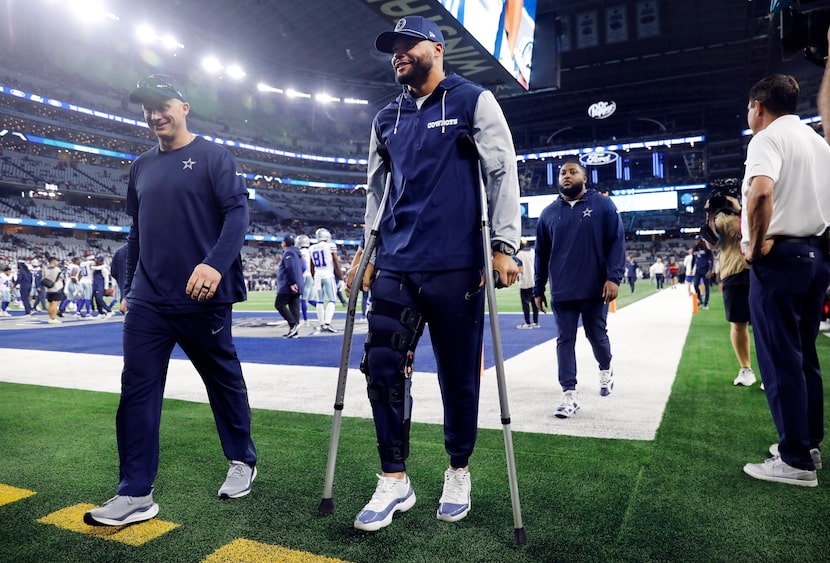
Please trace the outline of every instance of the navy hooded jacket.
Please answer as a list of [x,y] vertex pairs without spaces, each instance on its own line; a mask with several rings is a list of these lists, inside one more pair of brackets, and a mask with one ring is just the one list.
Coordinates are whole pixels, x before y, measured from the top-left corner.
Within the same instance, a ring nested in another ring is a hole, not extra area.
[[[378,153],[378,145],[386,145],[390,155],[392,176],[389,198],[380,223],[376,267],[397,271],[434,271],[483,267],[479,162],[483,171],[494,241],[501,240],[518,249],[521,229],[516,158],[510,131],[499,106],[491,92],[456,75],[445,77],[419,108],[406,87],[399,96],[376,115],[373,125],[369,157],[366,220],[367,234],[374,222],[385,186],[386,169]],[[474,139],[475,148],[467,140]]]

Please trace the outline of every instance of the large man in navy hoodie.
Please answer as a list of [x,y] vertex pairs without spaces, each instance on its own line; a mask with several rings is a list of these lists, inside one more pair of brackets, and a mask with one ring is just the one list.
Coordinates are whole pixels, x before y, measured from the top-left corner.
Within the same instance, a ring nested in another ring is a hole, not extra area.
[[559,381],[563,391],[562,399],[554,414],[559,418],[568,418],[581,408],[576,390],[577,376],[575,344],[578,322],[581,315],[585,332],[599,366],[600,395],[607,396],[612,392],[614,383],[611,365],[611,350],[606,328],[608,304],[616,298],[625,270],[625,253],[624,230],[617,208],[610,198],[586,187],[587,177],[585,168],[576,162],[567,162],[560,168],[559,179],[560,196],[542,211],[537,223],[535,300],[542,309],[544,290],[549,277],[551,286],[551,305],[558,326],[557,351]]
[[[410,395],[412,355],[426,323],[429,327],[444,405],[444,441],[449,460],[436,518],[456,522],[470,511],[470,476],[468,464],[476,439],[484,318],[483,255],[479,168],[483,173],[493,234],[493,264],[505,286],[515,282],[519,270],[511,256],[520,243],[519,191],[515,153],[508,125],[492,93],[460,77],[443,74],[444,39],[437,23],[410,15],[398,21],[394,31],[381,34],[375,42],[378,50],[390,53],[397,83],[404,87],[398,97],[377,114],[372,127],[369,158],[366,220],[367,230],[373,224],[380,205],[387,175],[391,174],[389,197],[381,217],[371,286],[372,302],[363,366],[375,422],[382,473],[373,498],[355,518],[354,527],[371,532],[390,524],[394,512],[408,510],[416,501],[406,470],[412,400]],[[390,171],[377,150],[381,144],[388,148]],[[464,140],[474,138],[475,152]]]

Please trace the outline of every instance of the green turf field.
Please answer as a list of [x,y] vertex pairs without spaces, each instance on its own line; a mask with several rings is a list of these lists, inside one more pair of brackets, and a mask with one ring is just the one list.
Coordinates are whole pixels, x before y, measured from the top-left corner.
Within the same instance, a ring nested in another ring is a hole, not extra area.
[[[760,461],[776,437],[763,393],[757,387],[735,388],[731,385],[736,369],[720,298],[713,295],[711,309],[695,315],[661,427],[652,442],[513,433],[527,545],[515,547],[502,431],[482,430],[473,460],[473,509],[466,519],[452,525],[434,519],[445,461],[440,426],[413,424],[410,472],[419,502],[378,533],[354,531],[350,522],[374,490],[377,459],[372,421],[344,417],[334,489],[335,513],[325,518],[315,515],[323,486],[331,417],[255,410],[253,420],[261,471],[250,496],[233,501],[220,501],[215,496],[226,469],[207,404],[168,400],[163,414],[161,462],[155,497],[161,508],[158,518],[180,526],[138,547],[37,522],[43,517],[81,503],[100,504],[113,494],[119,476],[114,427],[118,395],[0,383],[0,483],[37,493],[0,506],[0,562],[201,561],[238,538],[349,561],[392,562],[485,561],[489,562],[598,561],[827,561],[830,544],[830,469],[819,472],[819,488],[801,488],[752,480],[740,471],[746,461]],[[824,366],[830,366],[830,340],[820,335],[819,352]]]

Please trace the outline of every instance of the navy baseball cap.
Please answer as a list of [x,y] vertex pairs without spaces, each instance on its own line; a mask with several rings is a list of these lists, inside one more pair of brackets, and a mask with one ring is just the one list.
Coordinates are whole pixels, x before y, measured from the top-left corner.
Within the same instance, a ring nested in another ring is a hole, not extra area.
[[146,101],[152,101],[157,102],[175,98],[183,102],[186,102],[184,91],[180,84],[170,76],[161,74],[154,74],[141,79],[137,84],[136,89],[132,91],[129,98],[131,103],[142,103]]
[[294,236],[290,234],[286,234],[283,239],[285,241],[288,246],[292,246],[295,244],[295,240]]
[[428,40],[438,43],[444,44],[444,39],[441,31],[438,25],[432,21],[420,16],[407,16],[398,20],[393,32],[382,32],[375,40],[375,46],[380,52],[392,53],[395,40],[402,37],[424,40]]

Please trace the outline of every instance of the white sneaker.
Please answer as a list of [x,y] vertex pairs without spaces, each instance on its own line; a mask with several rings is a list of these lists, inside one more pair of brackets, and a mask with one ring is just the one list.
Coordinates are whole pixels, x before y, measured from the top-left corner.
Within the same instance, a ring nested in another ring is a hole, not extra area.
[[[820,470],[823,468],[821,455],[821,451],[817,448],[810,449],[811,456],[815,466],[816,470]],[[769,448],[769,453],[774,457],[780,456],[779,455],[778,443],[773,443]]]
[[93,509],[85,513],[83,519],[87,525],[96,526],[122,526],[151,519],[157,515],[159,510],[158,504],[153,502],[151,490],[149,495],[139,497],[123,496],[119,495],[110,499],[101,507]]
[[231,460],[229,469],[227,473],[226,479],[218,492],[218,496],[223,499],[235,499],[246,495],[250,493],[253,482],[257,475],[257,468],[241,461]]
[[525,323],[516,326],[517,329],[529,329],[533,328],[531,324]]
[[733,385],[738,386],[750,386],[754,384],[756,380],[756,377],[752,368],[741,368],[737,376],[733,381]]
[[471,481],[469,471],[462,469],[447,469],[445,472],[443,490],[436,516],[440,520],[449,522],[453,522],[462,519],[469,513],[471,506]]
[[580,406],[577,392],[574,390],[564,391],[562,398],[561,403],[557,408],[554,414],[557,417],[562,419],[569,418],[574,414],[580,410]]
[[818,484],[815,471],[804,470],[793,467],[783,461],[780,457],[776,456],[768,459],[759,464],[755,464],[747,463],[742,470],[748,475],[756,479],[800,486],[812,487],[816,487]]
[[390,524],[395,512],[399,511],[404,512],[410,509],[416,503],[416,497],[412,488],[408,475],[403,479],[399,479],[377,475],[378,483],[371,499],[358,514],[354,521],[354,528],[365,531],[375,531]]
[[606,396],[610,395],[614,386],[613,371],[610,367],[608,370],[600,370],[599,374],[600,378],[600,396]]

